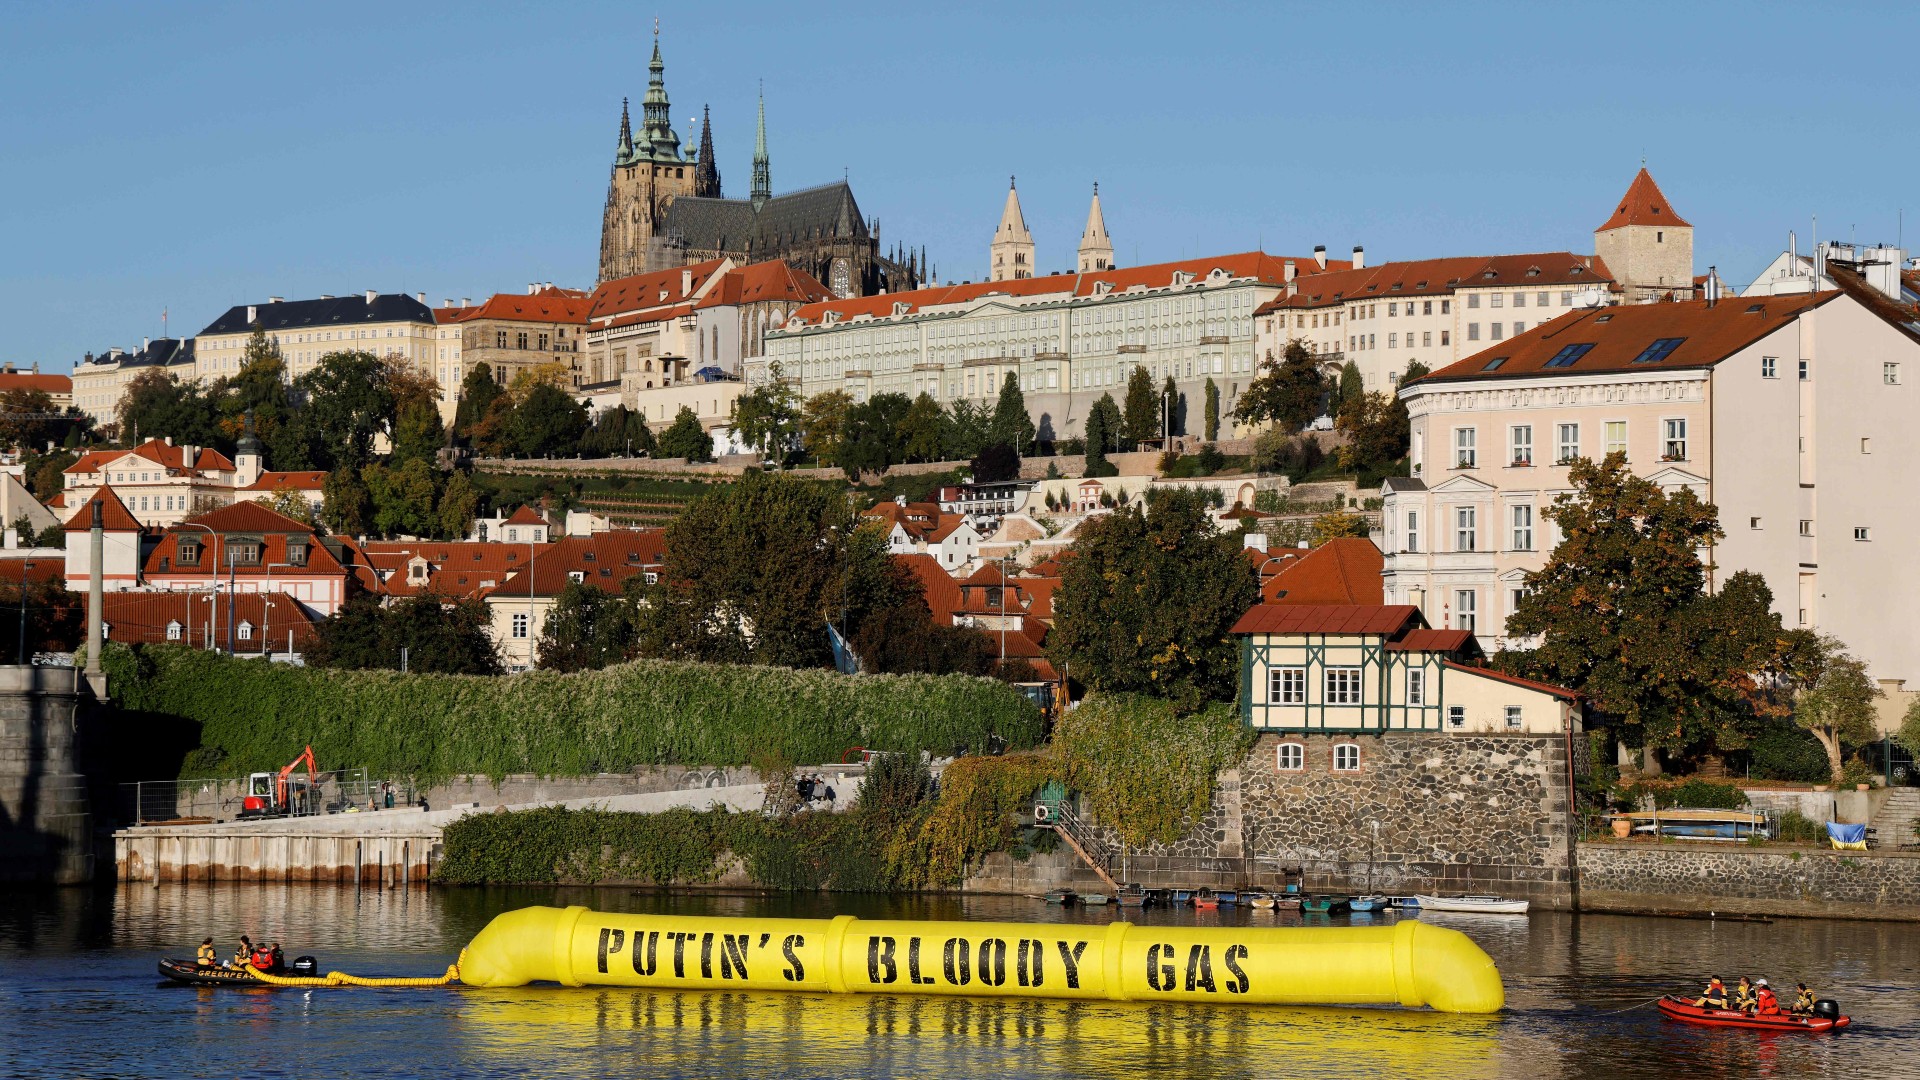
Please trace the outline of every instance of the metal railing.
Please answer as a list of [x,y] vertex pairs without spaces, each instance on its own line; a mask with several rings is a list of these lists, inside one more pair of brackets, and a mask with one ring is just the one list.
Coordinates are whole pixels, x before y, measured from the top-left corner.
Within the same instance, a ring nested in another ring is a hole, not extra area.
[[[240,820],[246,799],[253,794],[249,777],[134,782],[121,784],[121,821],[134,825],[150,825],[180,822]],[[410,781],[373,781],[365,767],[316,772],[310,785],[305,772],[289,775],[287,804],[282,808],[269,798],[270,812],[259,817],[314,817],[346,812],[361,812],[388,808],[389,795],[393,808],[412,806],[418,799]],[[270,775],[265,784],[274,786],[278,778]]]

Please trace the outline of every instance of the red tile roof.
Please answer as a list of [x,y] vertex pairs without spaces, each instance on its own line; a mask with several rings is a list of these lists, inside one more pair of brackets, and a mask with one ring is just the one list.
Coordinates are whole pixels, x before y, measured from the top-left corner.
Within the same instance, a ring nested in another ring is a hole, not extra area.
[[256,482],[241,490],[275,491],[283,489],[302,491],[317,491],[324,487],[327,472],[316,470],[300,471],[264,471]]
[[[617,315],[693,301],[725,264],[723,259],[621,278],[603,283],[595,289],[590,299],[590,318],[598,324]],[[688,280],[690,274],[690,289],[682,287]]]
[[588,321],[592,301],[572,290],[554,290],[535,294],[498,293],[475,307],[456,309],[457,314],[440,321],[437,312],[450,309],[436,309],[436,321],[461,322],[481,319],[552,324],[585,325]]
[[1453,661],[1444,661],[1445,667],[1449,669],[1543,692],[1568,700],[1578,700],[1585,696],[1574,690],[1506,674],[1493,669],[1464,664]]
[[0,393],[11,391],[39,391],[52,395],[67,395],[72,393],[71,376],[25,372],[0,372]]
[[953,626],[953,616],[960,606],[961,596],[958,584],[939,564],[935,557],[922,553],[891,556],[896,563],[905,567],[920,581],[935,624]]
[[66,531],[86,531],[91,529],[91,505],[97,501],[102,503],[103,525],[105,532],[140,532],[144,528],[110,487],[103,485],[78,506],[78,510],[64,525]]
[[1398,639],[1388,643],[1386,648],[1393,651],[1455,653],[1467,649],[1477,649],[1476,639],[1471,631],[1457,629],[1415,628],[1408,631]]
[[[363,546],[366,561],[386,576],[382,588],[388,595],[402,597],[425,593],[464,598],[496,586],[528,562],[527,544],[494,542],[370,541]],[[408,564],[416,557],[427,560],[426,580],[413,582],[408,575]]]
[[313,526],[275,511],[256,501],[240,501],[192,517],[186,520],[197,525],[204,525],[218,533],[283,533],[312,535],[316,532]]
[[460,321],[479,308],[475,306],[443,306],[432,310],[436,324],[448,324]]
[[1596,232],[1632,225],[1691,227],[1673,209],[1647,170],[1643,166],[1634,178],[1615,211]]
[[793,268],[783,261],[774,260],[736,268],[726,273],[698,304],[699,308],[777,301],[807,303],[832,299],[831,291],[806,271]]
[[1408,605],[1295,605],[1262,603],[1254,606],[1236,622],[1231,632],[1237,634],[1301,634],[1394,636],[1421,621],[1418,608]]
[[[179,643],[186,643],[190,632],[193,645],[204,645],[210,617],[213,635],[220,648],[230,645],[240,655],[257,654],[264,649],[280,652],[286,650],[289,630],[296,651],[304,649],[314,637],[314,619],[298,600],[281,591],[233,593],[231,613],[225,594],[210,615],[206,594],[183,591],[126,591],[105,592],[102,617],[108,627],[111,641],[129,644],[167,642],[169,624],[181,624]],[[238,638],[239,624],[250,623],[252,631],[250,638]]]
[[552,523],[529,505],[523,504],[510,516],[502,523],[508,525],[539,525],[553,527]]
[[1404,298],[1450,295],[1455,289],[1494,286],[1604,286],[1612,283],[1611,272],[1600,258],[1566,252],[1542,252],[1507,255],[1458,257],[1383,263],[1375,267],[1330,272],[1299,281],[1295,294],[1276,297],[1255,310],[1256,317],[1277,310],[1305,310],[1364,300],[1387,301]]
[[[905,305],[904,312],[910,314],[934,307],[962,304],[997,294],[1015,297],[1058,295],[1059,300],[1096,295],[1103,282],[1116,295],[1136,285],[1152,288],[1170,287],[1175,273],[1187,273],[1200,280],[1217,268],[1236,278],[1251,277],[1275,286],[1284,282],[1286,260],[1257,251],[1118,269],[1004,281],[986,281],[809,304],[796,311],[794,317],[816,327],[828,312],[845,321],[863,314],[879,317],[892,315],[897,305]],[[1350,262],[1329,259],[1327,270],[1322,272],[1312,258],[1294,258],[1296,274],[1301,277],[1350,268]]]
[[65,580],[65,563],[63,558],[57,556],[25,557],[0,557],[0,582],[17,587],[23,579],[35,584]]
[[627,580],[648,571],[659,572],[664,558],[664,531],[659,529],[612,530],[581,536],[567,536],[535,552],[530,571],[523,568],[510,573],[489,595],[516,596],[557,596],[574,583],[572,574],[580,574],[580,582],[611,593],[620,593]]
[[[129,454],[134,454],[171,469],[186,469],[185,446],[169,444],[159,439],[154,439],[127,450],[94,451],[83,455],[63,473],[82,475],[99,471],[107,465]],[[234,465],[226,456],[208,448],[198,448],[191,467],[198,470],[221,471],[233,471]]]
[[[1715,304],[1704,300],[1582,309],[1562,315],[1509,340],[1406,384],[1410,386],[1460,380],[1484,381],[1535,376],[1557,377],[1623,370],[1680,370],[1710,367],[1786,325],[1805,312],[1833,300],[1839,292],[1724,298]],[[1672,352],[1655,362],[1639,365],[1634,363],[1657,339],[1682,339]],[[1575,344],[1592,346],[1569,365],[1549,368],[1547,362]]]
[[1267,603],[1299,605],[1380,605],[1384,603],[1382,580],[1384,556],[1370,540],[1362,538],[1341,538],[1332,540],[1288,563],[1262,586],[1263,601]]

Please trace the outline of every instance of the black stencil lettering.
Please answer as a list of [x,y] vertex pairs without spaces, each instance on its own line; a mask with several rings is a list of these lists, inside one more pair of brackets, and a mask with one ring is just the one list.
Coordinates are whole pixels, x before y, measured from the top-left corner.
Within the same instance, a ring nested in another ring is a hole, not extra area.
[[1249,952],[1248,947],[1242,944],[1235,944],[1227,947],[1224,953],[1225,966],[1232,977],[1225,985],[1229,993],[1239,994],[1248,992],[1250,985],[1248,977],[1237,961],[1246,958]]
[[937,980],[931,975],[922,976],[920,968],[921,937],[915,936],[908,939],[908,973],[910,983],[917,985],[927,985],[934,984]]
[[982,942],[978,952],[978,969],[980,978],[983,984],[996,987],[1004,985],[1006,978],[1006,962],[1008,946],[1004,939],[990,938]]
[[636,974],[647,976],[653,976],[657,969],[657,944],[661,935],[657,930],[644,933],[645,941],[644,958],[641,947],[642,934],[636,931],[631,952],[632,967]]
[[898,974],[895,960],[896,940],[891,937],[869,937],[868,964],[869,982],[877,984],[891,984],[897,980]]
[[1016,963],[1019,985],[1039,987],[1044,985],[1043,959],[1044,955],[1044,946],[1041,941],[1034,939],[1022,939],[1019,943]]
[[598,972],[602,974],[608,973],[608,957],[610,953],[618,953],[625,945],[625,931],[618,929],[602,928],[599,937],[598,960]]
[[1080,987],[1079,974],[1079,962],[1089,942],[1082,940],[1072,944],[1071,949],[1066,941],[1056,941],[1062,959],[1067,988],[1076,989]]
[[1171,962],[1174,951],[1173,946],[1156,943],[1149,947],[1146,956],[1147,970],[1146,974],[1149,987],[1157,991],[1171,991],[1176,989],[1176,972]]
[[713,978],[712,967],[712,956],[714,940],[714,934],[710,932],[701,935],[701,977],[707,979]]
[[[1190,947],[1186,970],[1185,990],[1191,992],[1201,988],[1210,993],[1217,992],[1212,969],[1210,946],[1197,944]],[[1169,957],[1173,952],[1173,946],[1167,946]]]
[[789,967],[783,971],[784,978],[789,981],[799,982],[805,980],[805,970],[796,950],[805,946],[804,935],[788,935],[783,942],[783,952]]
[[693,936],[689,933],[681,932],[668,932],[666,936],[674,942],[674,976],[678,978],[685,978],[684,951],[686,941]]
[[943,953],[944,973],[947,981],[952,985],[961,986],[967,985],[971,981],[970,944],[965,938],[949,938],[944,944]]
[[721,966],[722,978],[734,978],[745,979],[749,978],[746,956],[750,943],[750,936],[746,934],[723,934],[721,940],[722,947]]

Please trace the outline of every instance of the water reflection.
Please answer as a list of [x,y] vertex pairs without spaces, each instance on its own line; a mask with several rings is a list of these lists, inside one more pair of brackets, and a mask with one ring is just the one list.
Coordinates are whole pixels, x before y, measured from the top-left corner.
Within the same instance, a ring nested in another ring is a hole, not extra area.
[[[697,994],[598,989],[276,991],[158,987],[153,962],[212,935],[224,946],[244,931],[320,957],[325,965],[372,975],[435,973],[497,912],[532,903],[580,903],[610,911],[818,918],[842,912],[872,918],[1111,922],[1119,912],[1048,907],[1023,898],[776,896],[660,893],[622,889],[355,890],[196,885],[0,895],[0,1066],[0,1075],[106,1074],[228,1076],[239,1074],[501,1076],[994,1076],[1190,1077],[1329,1076],[1568,1078],[1792,1076],[1843,1072],[1853,1078],[1915,1075],[1919,927],[1888,923],[1781,921],[1770,924],[1539,914],[1528,918],[1429,914],[1426,919],[1470,933],[1502,966],[1510,1009],[1496,1018],[1384,1009],[1237,1008],[1201,1005],[731,993]],[[1855,1016],[1856,1030],[1830,1037],[1703,1030],[1660,1020],[1646,1000],[1707,975],[1768,974],[1777,984],[1803,978]],[[1290,925],[1346,922],[1286,912],[1128,910],[1133,921],[1216,925]]]

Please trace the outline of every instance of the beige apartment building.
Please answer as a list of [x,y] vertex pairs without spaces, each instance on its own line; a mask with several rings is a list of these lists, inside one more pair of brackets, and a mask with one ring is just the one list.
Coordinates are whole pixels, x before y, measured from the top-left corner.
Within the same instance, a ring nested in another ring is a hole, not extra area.
[[1419,606],[1433,626],[1471,630],[1489,650],[1508,644],[1502,628],[1524,591],[1524,575],[1540,568],[1559,538],[1544,512],[1568,488],[1568,462],[1621,452],[1635,472],[1667,488],[1687,487],[1717,506],[1726,538],[1705,553],[1716,581],[1739,569],[1763,575],[1786,624],[1832,632],[1869,661],[1876,679],[1920,683],[1920,636],[1913,633],[1912,613],[1920,604],[1920,571],[1907,552],[1920,524],[1920,505],[1902,496],[1919,452],[1913,380],[1920,371],[1920,313],[1868,287],[1856,273],[1831,268],[1838,290],[1799,295],[1746,297],[1571,311],[1400,389],[1411,416],[1413,477],[1389,479],[1382,490],[1385,601]]
[[582,343],[586,328],[589,305],[586,292],[535,283],[526,294],[497,294],[476,306],[440,309],[434,313],[448,337],[442,342],[436,333],[435,367],[445,367],[454,380],[440,385],[457,389],[467,369],[476,364],[488,365],[496,382],[505,387],[523,373],[539,367],[557,365],[568,373],[567,385],[577,389],[585,380]]
[[114,348],[98,354],[88,353],[74,368],[72,374],[72,403],[102,427],[117,424],[119,404],[129,383],[145,370],[158,367],[186,380],[197,378],[194,339],[159,338],[144,340],[140,349],[132,352]]
[[382,294],[371,290],[352,296],[324,295],[317,299],[290,302],[274,296],[264,304],[235,305],[195,337],[195,376],[208,382],[237,373],[256,322],[281,349],[289,379],[299,378],[330,352],[359,351],[406,360],[422,374],[432,377],[437,336],[434,316],[421,295]]
[[104,488],[110,489],[139,524],[146,527],[164,527],[233,502],[238,472],[235,463],[211,448],[174,444],[170,437],[149,440],[131,449],[90,451],[64,470],[69,506],[78,495]]

